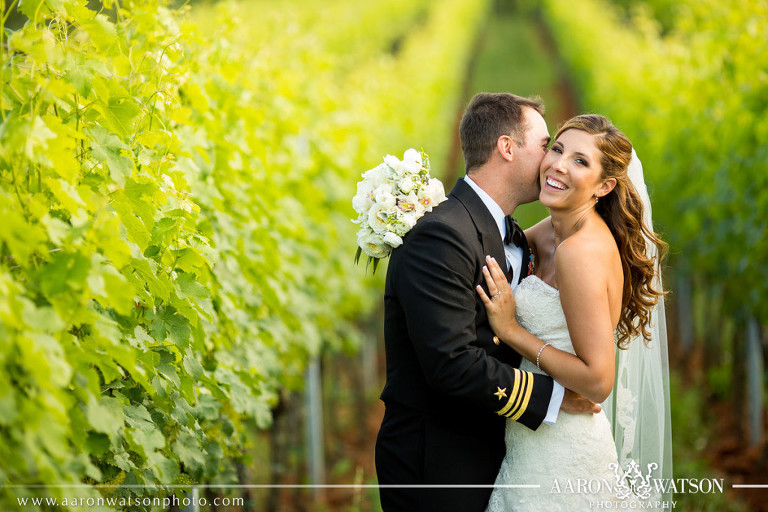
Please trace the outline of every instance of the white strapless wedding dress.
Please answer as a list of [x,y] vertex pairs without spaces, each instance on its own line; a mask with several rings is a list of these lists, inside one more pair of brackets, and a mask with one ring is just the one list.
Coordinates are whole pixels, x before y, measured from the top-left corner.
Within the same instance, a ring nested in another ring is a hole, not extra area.
[[[602,411],[598,414],[570,414],[560,411],[556,424],[552,426],[542,424],[535,432],[512,420],[507,420],[505,433],[506,451],[486,512],[557,511],[578,511],[594,509],[600,501],[603,509],[620,505],[614,493],[603,483],[614,484],[615,472],[608,465],[617,462],[617,454],[608,419]],[[574,353],[558,291],[534,275],[522,281],[515,291],[518,321],[522,327],[557,349]],[[528,360],[523,359],[520,369],[538,373],[544,373]],[[504,486],[535,485],[539,488],[497,487]]]

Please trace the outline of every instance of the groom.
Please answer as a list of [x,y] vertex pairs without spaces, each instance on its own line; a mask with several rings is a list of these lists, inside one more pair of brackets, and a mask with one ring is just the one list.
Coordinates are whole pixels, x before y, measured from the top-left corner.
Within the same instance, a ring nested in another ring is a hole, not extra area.
[[561,386],[548,377],[519,370],[521,356],[503,344],[495,344],[484,307],[474,287],[485,282],[482,272],[487,254],[495,258],[506,271],[513,287],[530,273],[528,241],[510,216],[517,206],[539,198],[539,166],[550,142],[541,102],[505,93],[480,93],[471,100],[459,127],[467,175],[458,181],[445,202],[423,217],[405,238],[403,245],[392,253],[385,284],[385,334],[387,378],[381,397],[386,407],[376,444],[376,465],[383,511],[484,511],[505,452],[504,428],[507,417],[535,430],[544,422],[553,424],[561,407],[569,412],[597,412],[596,406]]

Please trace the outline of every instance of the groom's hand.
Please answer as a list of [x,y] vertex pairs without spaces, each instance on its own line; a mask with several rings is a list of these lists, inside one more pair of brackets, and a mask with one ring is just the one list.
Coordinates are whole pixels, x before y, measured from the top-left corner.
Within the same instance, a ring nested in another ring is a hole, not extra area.
[[585,414],[590,413],[595,414],[601,411],[600,405],[596,404],[577,393],[571,390],[566,388],[561,406],[561,410],[573,414]]

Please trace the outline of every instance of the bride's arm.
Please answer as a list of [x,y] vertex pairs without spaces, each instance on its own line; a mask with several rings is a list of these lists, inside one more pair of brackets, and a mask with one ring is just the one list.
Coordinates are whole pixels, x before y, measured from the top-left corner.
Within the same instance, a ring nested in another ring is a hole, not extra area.
[[566,318],[571,339],[576,355],[553,348],[522,328],[516,321],[514,298],[501,270],[495,261],[490,261],[486,272],[486,280],[492,280],[495,289],[490,290],[492,294],[501,291],[500,295],[491,300],[481,291],[481,297],[488,311],[490,323],[498,337],[530,361],[539,363],[540,367],[562,385],[597,403],[603,402],[612,390],[614,378],[614,327],[611,317],[608,295],[608,280],[609,256],[606,251],[596,250],[578,240],[568,239],[557,249],[556,268],[561,301]]

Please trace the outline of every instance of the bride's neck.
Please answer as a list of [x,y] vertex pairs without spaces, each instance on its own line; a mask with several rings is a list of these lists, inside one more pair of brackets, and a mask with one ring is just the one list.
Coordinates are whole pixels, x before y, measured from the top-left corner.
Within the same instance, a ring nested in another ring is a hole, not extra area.
[[595,213],[594,204],[588,204],[576,210],[560,211],[550,211],[550,218],[552,226],[554,230],[555,242],[555,249],[565,240],[581,229],[585,221],[589,218],[591,214]]

